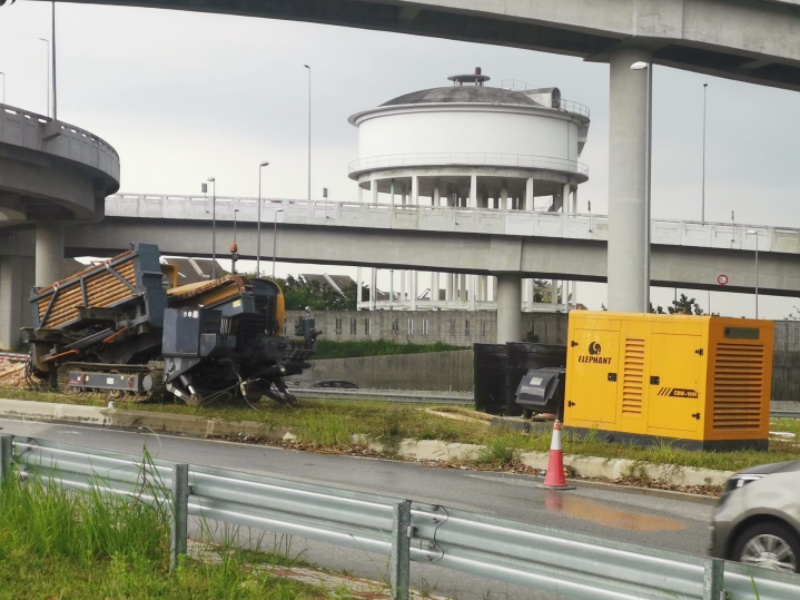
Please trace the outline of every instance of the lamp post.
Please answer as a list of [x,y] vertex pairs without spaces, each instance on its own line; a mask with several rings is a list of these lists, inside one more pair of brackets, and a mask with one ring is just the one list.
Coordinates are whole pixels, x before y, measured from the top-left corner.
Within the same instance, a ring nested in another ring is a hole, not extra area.
[[754,289],[755,293],[755,318],[758,319],[759,315],[758,294],[759,296],[758,283],[759,276],[758,267],[758,254],[759,250],[758,241],[758,231],[753,229],[745,231],[747,235],[753,235],[755,239],[755,285]]
[[215,182],[215,178],[211,177],[206,180],[212,184],[212,279],[216,279],[216,205]]
[[230,247],[231,257],[231,271],[233,274],[237,274],[236,263],[239,257],[237,241],[237,220],[239,209],[234,207],[233,216],[233,242]]
[[261,227],[262,187],[262,169],[270,164],[267,160],[259,164],[258,195],[257,220],[257,257],[256,276],[260,277],[260,262],[261,240]]
[[311,123],[311,68],[308,64],[304,64],[304,66],[308,71],[308,126],[307,124],[308,131],[307,154],[308,152],[307,161],[307,200],[311,200]]
[[652,62],[636,61],[629,68],[633,70],[647,70],[646,90],[645,163],[645,197],[644,224],[643,273],[644,279],[643,312],[650,313],[650,269],[651,213],[651,145],[652,111]]
[[705,225],[705,177],[706,155],[706,95],[708,84],[704,82],[703,87],[703,125],[702,148],[702,184],[701,207],[701,223]]
[[50,40],[43,38],[37,38],[41,41],[45,42],[47,45],[47,55],[46,53],[47,61],[47,82],[46,86],[47,98],[47,108],[46,113],[49,118],[50,114]]
[[283,208],[280,208],[275,211],[274,220],[273,244],[272,261],[272,275],[273,281],[275,278],[275,266],[276,262],[277,242],[277,223],[278,219],[277,217],[278,213],[285,211]]
[[52,76],[52,107],[53,121],[57,120],[57,98],[56,75],[56,24],[55,9],[56,5],[55,0],[52,0],[51,4],[52,8],[51,17],[51,37],[52,43],[50,46],[51,50]]

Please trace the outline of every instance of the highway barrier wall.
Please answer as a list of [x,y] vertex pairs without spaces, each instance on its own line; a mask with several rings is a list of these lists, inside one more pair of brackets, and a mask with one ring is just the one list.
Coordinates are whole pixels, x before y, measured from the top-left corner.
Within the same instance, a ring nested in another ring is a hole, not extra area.
[[[471,347],[475,343],[495,343],[497,331],[496,311],[319,311],[315,313],[317,329],[323,329],[323,339],[335,341],[366,340],[391,340],[401,343],[429,344],[437,341],[457,346]],[[549,344],[566,344],[568,315],[564,313],[522,313],[520,340]],[[304,312],[300,311],[287,311],[287,323],[292,324]]]
[[[399,343],[433,343],[438,341],[470,348],[461,352],[314,361],[314,367],[306,372],[303,381],[330,379],[351,381],[359,386],[393,389],[418,389],[452,391],[473,391],[473,363],[472,344],[496,343],[496,313],[492,311],[453,311],[439,312],[385,311],[369,312],[316,312],[317,327],[323,330],[324,339],[339,341],[371,339],[395,340]],[[775,339],[772,381],[772,400],[800,402],[800,321],[775,321]],[[544,344],[566,344],[567,315],[560,313],[523,313],[522,338]],[[292,324],[299,311],[288,311],[287,321]]]
[[786,321],[775,321],[772,385],[772,399],[782,401],[800,401],[800,362],[800,321]]
[[471,392],[473,387],[473,349],[456,351],[418,354],[395,355],[340,359],[332,359],[312,361],[312,367],[292,380],[307,382],[317,382],[326,380],[349,381],[363,388],[415,390],[454,391]]

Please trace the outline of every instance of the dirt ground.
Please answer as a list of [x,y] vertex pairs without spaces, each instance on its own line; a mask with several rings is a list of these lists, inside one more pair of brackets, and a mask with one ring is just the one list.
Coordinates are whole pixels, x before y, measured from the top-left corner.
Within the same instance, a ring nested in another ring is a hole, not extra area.
[[0,386],[7,387],[22,387],[26,386],[25,371],[27,365],[27,361],[17,357],[12,357],[0,356]]

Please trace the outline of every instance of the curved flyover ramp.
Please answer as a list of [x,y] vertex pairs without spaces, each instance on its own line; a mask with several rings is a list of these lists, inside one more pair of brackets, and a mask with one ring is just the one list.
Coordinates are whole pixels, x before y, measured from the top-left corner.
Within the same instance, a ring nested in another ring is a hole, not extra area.
[[10,106],[0,105],[0,227],[35,221],[89,221],[103,218],[105,196],[116,192],[119,188],[120,160],[114,148],[96,135],[72,125]]
[[12,348],[19,344],[19,328],[28,321],[27,295],[31,286],[51,283],[62,276],[64,227],[72,223],[100,221],[104,216],[105,198],[119,189],[120,163],[118,154],[109,144],[97,136],[78,127],[17,108],[0,104],[0,348]]

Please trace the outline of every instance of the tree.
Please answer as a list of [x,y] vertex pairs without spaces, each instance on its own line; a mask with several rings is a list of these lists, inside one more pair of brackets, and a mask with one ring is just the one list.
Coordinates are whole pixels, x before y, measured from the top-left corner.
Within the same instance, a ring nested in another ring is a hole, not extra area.
[[667,307],[667,313],[665,313],[661,306],[654,307],[651,302],[650,307],[650,312],[655,314],[676,314],[701,315],[705,314],[703,309],[699,305],[694,298],[688,298],[685,294],[681,294],[680,298],[672,301],[672,306]]
[[286,279],[278,281],[283,290],[286,308],[288,310],[302,310],[308,307],[313,310],[356,310],[357,285],[352,283],[343,288],[341,293],[329,285],[315,281],[307,281],[301,277],[296,278],[290,275]]

